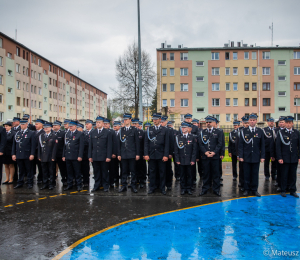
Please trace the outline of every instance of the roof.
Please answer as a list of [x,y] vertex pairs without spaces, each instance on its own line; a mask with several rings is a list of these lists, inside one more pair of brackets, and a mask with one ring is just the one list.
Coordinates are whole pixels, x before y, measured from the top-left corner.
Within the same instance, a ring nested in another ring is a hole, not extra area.
[[103,93],[107,95],[107,93],[96,87],[82,79],[58,65],[46,58],[34,51],[17,41],[12,38],[1,32],[0,31],[0,36],[2,36],[8,39],[16,44],[21,47],[40,57],[45,60],[68,73],[74,77],[79,79],[83,82],[99,90]]
[[265,50],[269,50],[288,49],[293,50],[298,49],[300,52],[300,46],[280,46],[276,47],[272,46],[265,46],[263,47],[259,46],[255,46],[251,47],[250,46],[246,47],[195,47],[187,48],[189,47],[173,48],[158,48],[155,50],[160,51],[173,51],[177,50],[186,51],[198,51],[217,50],[256,50],[260,49]]

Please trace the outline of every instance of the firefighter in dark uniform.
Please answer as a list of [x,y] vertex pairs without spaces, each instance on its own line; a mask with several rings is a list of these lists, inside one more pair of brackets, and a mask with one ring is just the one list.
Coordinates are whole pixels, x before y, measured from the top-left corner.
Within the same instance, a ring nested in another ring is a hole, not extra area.
[[113,145],[112,132],[104,128],[104,118],[99,115],[96,119],[96,123],[97,129],[91,132],[91,134],[89,146],[89,150],[88,154],[89,160],[93,165],[95,183],[92,192],[98,191],[103,184],[104,192],[109,192],[110,182],[108,168],[108,164],[111,160],[112,156],[112,147]]
[[238,128],[238,132],[235,145],[237,156],[237,158],[239,162],[239,181],[238,186],[239,186],[241,191],[244,192],[244,171],[243,162],[239,160],[239,153],[238,155],[239,150],[238,145],[239,145],[239,141],[241,136],[240,135],[242,129],[250,127],[249,126],[249,120],[248,116],[241,117],[243,124],[244,125]]
[[137,189],[136,185],[137,181],[136,170],[136,161],[141,159],[139,155],[140,151],[140,144],[139,139],[138,132],[136,128],[131,126],[131,122],[132,114],[126,113],[123,116],[125,126],[120,129],[120,138],[118,142],[118,158],[121,162],[122,172],[122,187],[118,192],[123,192],[127,190],[127,178],[131,172],[131,188],[134,193],[137,193]]
[[5,151],[4,150],[5,147],[7,142],[7,136],[5,128],[2,126],[0,126],[0,168],[1,166],[0,171],[0,189],[1,187],[2,179],[2,175],[3,163],[4,163],[6,162],[3,162],[4,154]]
[[249,127],[241,130],[239,144],[239,159],[243,162],[244,166],[244,188],[245,190],[243,194],[244,196],[248,196],[250,191],[252,191],[252,194],[258,197],[262,196],[257,192],[259,181],[259,170],[260,162],[264,162],[265,158],[265,151],[264,134],[261,128],[256,127],[257,119],[257,114],[249,114]]
[[270,154],[272,162],[273,161],[275,161],[276,165],[277,175],[276,179],[275,186],[279,186],[277,187],[277,191],[281,192],[281,172],[282,164],[279,163],[278,160],[276,152],[276,139],[277,141],[279,131],[285,129],[285,116],[280,116],[278,122],[278,127],[274,129],[274,134],[275,140],[273,144],[270,149]]
[[35,123],[35,125],[36,131],[34,132],[35,136],[36,150],[34,159],[32,162],[31,170],[34,177],[35,174],[36,176],[36,167],[38,168],[37,183],[39,184],[43,183],[43,178],[41,162],[38,159],[38,143],[39,137],[40,135],[45,133],[43,129],[43,125],[45,121],[42,119],[37,119]]
[[[56,152],[58,147],[58,143],[57,136],[53,133],[51,132],[52,124],[49,122],[44,122],[43,128],[45,133],[40,135],[39,134],[38,145],[38,159],[41,163],[43,176],[43,185],[40,189],[42,190],[48,188],[51,190],[56,186],[55,175],[56,174],[55,169],[56,161],[55,163],[56,157]],[[49,179],[49,184],[48,182]]]
[[[116,187],[117,186],[119,185],[120,173],[120,162],[117,157],[118,157],[117,151],[112,155],[111,166],[112,173],[113,177],[113,181]],[[119,131],[121,126],[121,122],[116,120],[113,123],[113,130],[112,135],[116,136],[114,137],[113,138],[113,147],[117,147],[120,136],[119,135]]]
[[[275,144],[273,144],[275,140],[275,136],[274,119],[272,118],[268,118],[267,121],[268,126],[262,129],[264,133],[265,145],[265,152],[264,171],[265,179],[268,180],[269,180],[270,176],[270,168],[269,170],[271,155],[271,147]],[[273,161],[271,161],[271,172],[272,180],[276,180],[276,164],[275,160]]]
[[193,125],[186,122],[181,123],[182,134],[176,136],[175,139],[174,152],[176,165],[177,163],[181,169],[180,171],[181,173],[180,181],[181,187],[181,195],[187,193],[192,196],[192,168],[196,163],[196,157],[198,150],[195,135],[188,133],[188,128]]
[[93,130],[93,121],[89,119],[87,119],[85,123],[86,128],[87,129],[83,131],[84,137],[84,152],[82,161],[81,165],[82,167],[83,183],[83,187],[87,187],[89,186],[90,178],[90,164],[88,156],[89,144],[91,133]]
[[[201,178],[202,178],[203,172],[202,166],[200,152],[199,147],[197,144],[197,148],[198,150],[196,160],[197,164],[197,168],[198,168],[195,175],[193,181],[193,185],[196,185],[196,178],[197,172],[198,170],[198,173],[200,177]],[[199,128],[199,120],[194,118],[192,121],[192,124],[198,128],[198,132],[196,136],[197,136],[197,142],[198,140],[198,136],[199,136],[201,131],[203,130]]]
[[[36,131],[36,129],[34,125],[32,124],[28,123],[28,129],[34,131]],[[23,120],[24,118],[26,120],[27,118],[28,122],[29,122],[30,118],[30,115],[28,114],[24,114],[23,116]]]
[[[145,131],[143,129],[143,122],[141,121],[139,121],[139,130],[141,130],[143,134],[143,138],[142,151],[143,156],[142,165],[143,173],[142,171],[143,175],[142,180],[140,183],[140,187],[142,188],[146,185],[147,173],[147,167],[146,162],[144,156],[144,145]],[[140,149],[141,151],[141,146]]]
[[[194,189],[193,186],[196,185],[196,174],[197,170],[196,167],[196,163],[192,165],[191,166],[192,185],[192,189]],[[188,125],[188,134],[194,137],[194,142],[198,143],[198,135],[193,134],[191,133],[192,131],[193,124],[191,123],[186,122]],[[199,155],[200,157],[199,151],[199,147],[200,146],[196,145],[197,148],[196,153],[196,161],[199,160]],[[182,133],[183,135],[183,130]]]
[[220,181],[220,185],[223,186],[223,181],[222,172],[223,174],[222,167],[222,161],[225,155],[225,138],[223,129],[219,128],[219,121],[218,119],[214,117],[215,121],[214,123],[213,121],[213,127],[217,129],[221,132],[222,132],[222,139],[223,137],[222,143],[222,147],[220,153],[219,165]]
[[[150,126],[151,128],[151,123],[147,122],[146,124],[145,122],[144,128],[145,126],[144,137],[145,135],[144,139],[144,141],[146,137],[147,139],[147,130]],[[147,173],[148,178],[149,176],[149,162],[145,160],[147,167],[146,165],[147,168],[147,172],[146,170]],[[149,183],[149,180],[148,181]]]
[[300,162],[300,140],[299,131],[293,128],[293,122],[294,118],[291,116],[287,116],[285,119],[286,127],[284,130],[280,130],[277,137],[276,144],[276,152],[278,160],[281,165],[281,196],[285,198],[288,185],[289,187],[290,195],[295,196],[293,197],[299,198],[298,193],[297,195],[296,190],[297,172],[298,162]]
[[144,131],[140,129],[139,128],[140,123],[139,118],[135,118],[133,119],[132,120],[132,126],[135,127],[136,127],[138,133],[139,143],[139,155],[140,159],[136,161],[136,174],[137,182],[140,186],[140,188],[143,188],[145,186],[146,180],[146,174],[145,170],[144,165],[145,160],[143,159],[144,155],[144,140],[145,134],[144,136]]
[[[184,115],[184,121],[190,123],[192,122],[192,114],[186,113],[188,114]],[[193,125],[192,124],[192,129],[191,133],[195,135],[198,135],[199,129],[197,126]]]
[[68,186],[63,190],[69,190],[73,188],[73,179],[75,178],[78,192],[82,190],[81,164],[83,156],[84,150],[84,134],[76,129],[77,125],[76,121],[72,120],[69,123],[69,131],[65,135],[65,144],[63,152],[63,161],[66,161],[67,173],[67,178]]
[[148,127],[152,126],[150,125],[152,124],[148,122],[146,123],[145,123],[144,127],[145,125],[145,132],[148,128]]
[[148,162],[149,168],[149,174],[150,182],[148,194],[153,194],[157,187],[156,178],[156,173],[159,172],[159,187],[163,195],[166,195],[166,189],[165,191],[166,181],[166,163],[169,157],[169,131],[167,128],[161,127],[160,123],[161,117],[161,113],[153,113],[152,118],[154,125],[148,128],[146,133],[144,150],[145,158]]
[[69,123],[72,121],[69,119],[65,119],[64,121],[64,125],[65,133],[68,133],[69,129]]
[[[19,131],[21,130],[20,122],[20,118],[16,117],[14,117],[13,120],[12,125],[12,129],[10,130],[16,134]],[[18,166],[16,160],[14,163],[15,172],[14,177],[14,181],[17,182],[18,178]]]
[[[180,181],[180,168],[178,164],[177,165],[174,159],[174,154],[173,156],[174,172],[172,175],[174,175],[176,180],[176,181]],[[173,143],[174,143],[175,139],[176,135],[181,132],[179,132],[175,129],[174,128],[174,123],[176,122],[172,121],[168,121],[167,126],[168,128],[172,129],[172,132],[169,134],[172,134],[173,138]],[[173,144],[174,147],[175,144]]]
[[232,168],[233,180],[236,181],[237,179],[237,153],[236,148],[235,146],[238,133],[238,129],[240,124],[240,121],[234,121],[233,124],[234,130],[229,133],[228,153],[229,157],[231,157],[232,161]]
[[57,146],[55,162],[54,166],[54,170],[56,173],[56,165],[57,163],[61,176],[61,181],[63,184],[63,186],[67,186],[67,177],[66,162],[62,160],[64,147],[65,135],[65,131],[61,129],[62,122],[57,120],[53,123],[53,134],[56,135],[57,141],[58,142]]
[[27,128],[28,124],[28,120],[20,120],[21,126],[21,130],[16,133],[13,143],[12,153],[12,157],[13,161],[17,161],[18,166],[19,170],[19,176],[17,184],[14,188],[19,188],[23,186],[24,182],[24,177],[27,176],[27,181],[28,189],[32,189],[33,185],[33,177],[31,169],[32,163],[34,159],[36,146],[36,142],[35,133]]
[[205,117],[207,129],[203,130],[198,138],[198,144],[200,149],[202,160],[204,172],[203,179],[203,184],[201,193],[199,195],[201,196],[207,193],[209,188],[211,187],[211,181],[213,181],[213,191],[216,196],[221,196],[220,191],[220,178],[219,165],[220,155],[222,147],[222,132],[212,126],[213,122],[215,122],[215,118],[209,116]]

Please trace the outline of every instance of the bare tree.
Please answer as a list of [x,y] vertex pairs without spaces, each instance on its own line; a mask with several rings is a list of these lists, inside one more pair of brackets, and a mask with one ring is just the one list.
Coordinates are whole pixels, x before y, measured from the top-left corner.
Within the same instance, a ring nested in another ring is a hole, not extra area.
[[[138,67],[139,63],[138,56],[138,45],[134,42],[133,44],[129,45],[123,56],[120,56],[116,62],[116,77],[119,83],[119,87],[116,89],[112,89],[114,95],[113,102],[116,102],[124,112],[128,112],[129,107],[134,107],[136,117],[138,115],[139,101],[139,89],[138,84],[139,80],[138,75]],[[143,95],[143,99],[147,99],[149,97],[153,95],[154,88],[156,81],[156,74],[154,70],[154,65],[151,61],[150,54],[142,50],[141,59],[142,88]]]

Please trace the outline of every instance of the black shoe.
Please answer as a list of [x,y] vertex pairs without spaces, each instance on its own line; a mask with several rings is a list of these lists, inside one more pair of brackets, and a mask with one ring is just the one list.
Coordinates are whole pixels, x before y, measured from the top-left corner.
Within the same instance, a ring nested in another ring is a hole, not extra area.
[[18,184],[13,188],[16,189],[20,188],[24,185]]
[[29,189],[32,189],[33,187],[34,186],[30,184],[26,187]]
[[131,189],[133,193],[137,193],[139,191],[137,189],[132,187]]
[[268,182],[269,178],[270,177],[265,177],[265,181],[266,179]]
[[281,188],[279,186],[276,191],[279,192],[281,192]]
[[66,187],[68,185],[67,182],[63,182],[63,186]]
[[164,195],[166,195],[166,191],[164,190],[163,190],[160,192]]
[[167,187],[167,190],[170,191],[172,190],[172,187]]
[[251,193],[254,194],[252,195],[259,197],[261,197],[261,195],[256,191]]
[[295,192],[291,192],[290,195],[296,197],[294,198],[299,198],[298,194]]
[[185,194],[185,190],[182,190],[181,193],[181,195],[184,195]]
[[246,190],[243,194],[243,196],[248,196],[249,194],[250,193]]
[[5,184],[3,185],[10,183],[7,181],[6,181],[1,184]]
[[140,188],[144,188],[144,184],[140,184]]
[[123,186],[119,191],[119,193],[127,191],[127,187]]
[[64,188],[64,192],[65,191],[73,189],[73,186],[66,186],[68,187]]
[[276,181],[277,180],[277,176],[275,175],[273,176],[272,177],[272,181]]
[[9,182],[7,183],[8,185],[13,184],[13,180],[12,182]]
[[[37,184],[42,184],[44,182],[40,181],[37,181]],[[27,182],[26,181],[26,183],[27,183]]]
[[104,192],[108,192],[109,190],[108,189],[104,189]]
[[177,176],[176,181],[180,181],[180,177],[178,177]]
[[275,182],[274,185],[277,186],[278,186],[278,182]]
[[95,192],[95,191],[99,190],[99,188],[95,189],[97,188],[93,188],[91,191],[91,192]]
[[233,181],[236,181],[238,179],[235,177],[233,177]]
[[41,190],[45,189],[49,187],[48,185],[44,185],[39,189]]
[[238,187],[242,187],[242,184],[240,183],[238,183]]
[[193,185],[196,185],[196,181],[193,181]]
[[77,191],[82,191],[83,189],[83,187],[82,186],[78,186],[77,189]]
[[53,190],[54,188],[55,187],[51,185],[50,187],[49,185],[49,190]]
[[154,190],[150,190],[149,189],[148,194],[153,194],[154,192]]
[[220,186],[223,186],[223,182],[221,180],[220,182]]
[[128,188],[131,188],[131,184],[128,184]]
[[220,180],[223,180],[222,176],[221,178],[220,176]]
[[83,187],[89,187],[89,184],[83,184]]
[[114,184],[110,184],[110,187],[113,188],[114,188]]
[[219,191],[217,192],[218,191],[214,191],[214,194],[220,197],[221,195]]
[[188,190],[188,194],[190,195],[194,195],[193,194],[191,190]]
[[240,188],[240,191],[244,192],[246,190],[243,188],[244,187]]
[[203,195],[207,194],[207,191],[201,191],[201,194],[200,192],[199,196],[203,196]]
[[280,194],[282,197],[286,197],[286,193],[285,192],[281,192],[281,194]]

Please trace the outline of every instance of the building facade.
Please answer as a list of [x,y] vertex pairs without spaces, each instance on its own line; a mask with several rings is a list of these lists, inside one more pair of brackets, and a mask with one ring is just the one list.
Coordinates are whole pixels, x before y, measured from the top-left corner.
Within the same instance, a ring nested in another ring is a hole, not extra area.
[[259,121],[265,121],[270,117],[277,119],[282,115],[295,115],[296,119],[300,119],[300,111],[298,107],[300,103],[300,47],[262,47],[238,43],[236,48],[233,41],[219,48],[185,48],[179,45],[177,49],[163,44],[161,48],[157,49],[157,77],[158,111],[167,111],[169,117],[179,124],[187,112],[192,113],[195,118],[202,119],[208,114],[214,115],[221,121],[221,125],[231,125],[234,119],[239,119],[246,114],[255,113],[259,116]]
[[77,120],[84,119],[95,119],[97,115],[107,116],[107,94],[61,67],[57,65],[4,34],[0,32],[0,121],[4,122],[11,119],[16,116],[20,117],[24,114],[31,114],[31,121],[40,118],[52,122],[56,120],[62,120],[66,118]]

